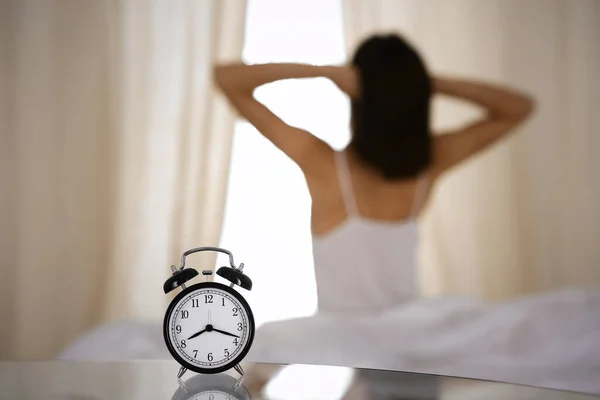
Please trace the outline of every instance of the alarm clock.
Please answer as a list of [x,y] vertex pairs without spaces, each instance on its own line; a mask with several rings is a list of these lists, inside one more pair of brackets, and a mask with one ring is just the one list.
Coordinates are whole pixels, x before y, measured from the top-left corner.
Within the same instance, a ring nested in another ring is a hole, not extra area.
[[[164,317],[163,334],[166,347],[174,359],[180,364],[181,368],[177,376],[181,378],[187,370],[202,374],[216,374],[234,368],[242,377],[245,373],[239,364],[249,351],[253,342],[255,331],[254,316],[248,303],[234,287],[237,286],[250,291],[253,283],[250,278],[242,272],[244,263],[236,267],[231,251],[217,247],[197,247],[182,253],[179,269],[171,265],[172,276],[163,284],[163,289],[166,294],[178,288],[182,289],[169,304]],[[189,286],[185,283],[199,275],[197,270],[185,266],[187,255],[204,251],[213,251],[228,254],[230,266],[220,267],[215,273],[228,281],[229,285],[207,280],[209,276],[213,274],[211,270],[201,271],[206,280]]]
[[251,400],[252,398],[250,394],[245,387],[241,384],[242,378],[236,379],[232,376],[221,373],[210,375],[197,375],[184,382],[179,379],[179,387],[172,396],[172,400]]

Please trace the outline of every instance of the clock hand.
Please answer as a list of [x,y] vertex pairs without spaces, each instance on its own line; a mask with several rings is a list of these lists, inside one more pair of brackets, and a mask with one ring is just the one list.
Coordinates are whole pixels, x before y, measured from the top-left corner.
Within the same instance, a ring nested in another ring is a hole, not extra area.
[[200,331],[189,337],[188,340],[189,340],[198,336],[207,331],[207,329],[204,329]]
[[240,337],[238,336],[225,331],[214,328],[211,330],[215,330],[213,331],[218,332],[222,334],[238,338]]

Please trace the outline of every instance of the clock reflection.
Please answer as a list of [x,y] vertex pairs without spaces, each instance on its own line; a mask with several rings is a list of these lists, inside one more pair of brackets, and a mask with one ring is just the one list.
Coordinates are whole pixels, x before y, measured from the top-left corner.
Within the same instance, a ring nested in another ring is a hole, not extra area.
[[248,400],[253,399],[241,382],[242,378],[237,379],[224,373],[220,374],[208,375],[198,374],[185,381],[179,380],[179,386],[173,395],[172,400]]

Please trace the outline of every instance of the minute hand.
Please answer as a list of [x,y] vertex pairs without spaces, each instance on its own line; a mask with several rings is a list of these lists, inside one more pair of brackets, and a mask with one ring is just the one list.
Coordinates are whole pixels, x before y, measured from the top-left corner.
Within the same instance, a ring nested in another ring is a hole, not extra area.
[[214,331],[225,335],[234,337],[239,338],[239,336],[233,334],[225,331],[214,328],[213,329]]

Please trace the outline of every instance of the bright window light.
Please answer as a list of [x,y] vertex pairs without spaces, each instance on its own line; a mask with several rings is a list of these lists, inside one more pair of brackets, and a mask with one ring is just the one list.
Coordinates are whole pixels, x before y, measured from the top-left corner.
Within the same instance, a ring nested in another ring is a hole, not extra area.
[[[317,300],[310,229],[310,197],[300,170],[292,161],[245,121],[238,121],[235,129],[229,185],[221,245],[234,253],[237,260],[245,263],[247,273],[254,281],[253,291],[243,293],[253,307],[257,328],[265,322],[309,315],[316,311]],[[293,2],[277,0],[249,0],[246,26],[246,40],[243,55],[244,61],[249,63],[294,62],[317,64],[341,64],[346,62],[340,1],[316,0]],[[289,124],[309,130],[336,148],[344,146],[349,138],[349,103],[345,95],[326,79],[318,79],[282,81],[266,85],[255,92],[258,98]],[[220,257],[218,266],[224,265]]]

